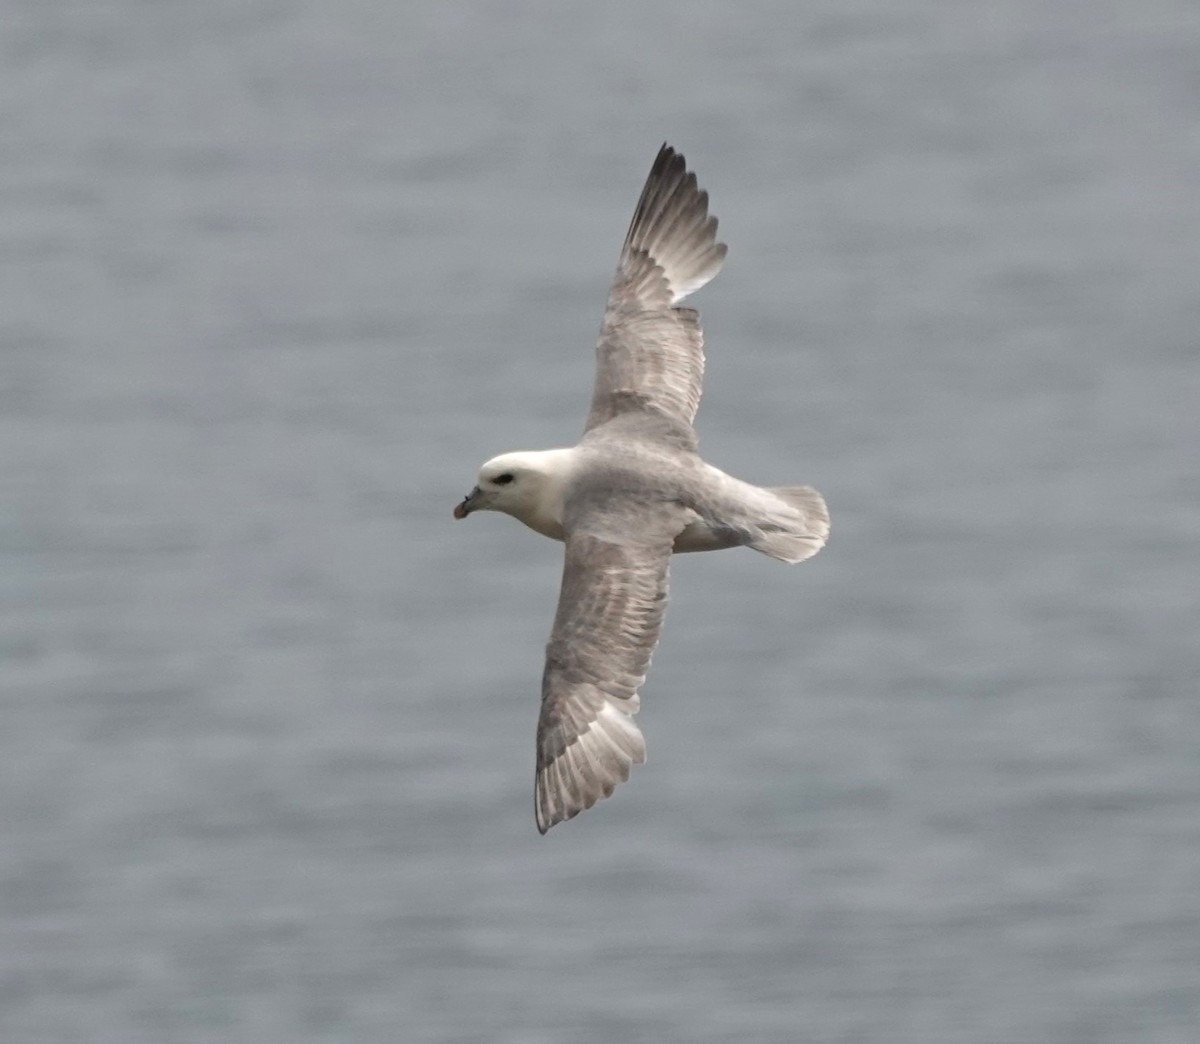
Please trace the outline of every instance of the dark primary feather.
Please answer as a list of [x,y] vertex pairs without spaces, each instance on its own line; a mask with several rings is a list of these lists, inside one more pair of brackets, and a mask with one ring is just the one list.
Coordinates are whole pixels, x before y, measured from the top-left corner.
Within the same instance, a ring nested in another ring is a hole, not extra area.
[[593,398],[585,430],[590,430],[626,410],[654,408],[691,426],[700,400],[704,367],[703,338],[697,311],[673,306],[717,275],[725,256],[726,244],[716,242],[717,218],[708,214],[708,194],[699,188],[694,174],[687,171],[684,158],[664,143],[650,171],[628,231],[610,291],[597,350],[597,367]]

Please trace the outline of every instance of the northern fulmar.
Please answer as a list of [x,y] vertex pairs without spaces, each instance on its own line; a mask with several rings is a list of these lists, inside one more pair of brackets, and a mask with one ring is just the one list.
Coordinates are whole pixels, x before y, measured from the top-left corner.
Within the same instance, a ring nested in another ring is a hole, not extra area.
[[715,277],[726,255],[726,245],[716,241],[717,218],[708,214],[708,198],[680,154],[664,143],[654,161],[630,223],[608,298],[598,343],[594,390],[583,436],[574,447],[504,453],[483,463],[475,486],[452,512],[459,520],[480,509],[507,513],[541,534],[565,542],[565,562],[558,607],[547,648],[536,742],[535,819],[541,833],[607,797],[646,756],[643,736],[633,717],[665,612],[670,554],[745,546],[787,563],[802,562],[823,548],[831,526],[823,497],[810,486],[760,487],[732,477],[700,458],[693,421],[701,395],[704,360],[699,313],[678,303]]

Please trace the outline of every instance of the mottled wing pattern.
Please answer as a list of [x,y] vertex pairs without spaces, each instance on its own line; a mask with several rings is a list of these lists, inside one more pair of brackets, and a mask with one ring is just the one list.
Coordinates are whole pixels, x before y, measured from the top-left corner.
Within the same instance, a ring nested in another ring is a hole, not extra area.
[[648,509],[644,502],[623,512],[610,503],[581,512],[567,531],[563,578],[558,609],[547,648],[537,740],[535,807],[537,827],[542,833],[610,795],[617,784],[628,778],[632,764],[645,761],[645,743],[633,717],[639,706],[638,689],[643,682],[658,638],[667,600],[667,575],[672,542],[691,517],[682,506],[664,503]]
[[673,306],[717,275],[726,254],[726,244],[716,242],[717,218],[708,214],[708,198],[680,154],[664,143],[649,174],[628,231],[610,292],[597,349],[597,367],[593,398],[585,430],[591,430],[619,413],[651,407],[690,426],[700,402],[704,366],[703,339],[697,311]]

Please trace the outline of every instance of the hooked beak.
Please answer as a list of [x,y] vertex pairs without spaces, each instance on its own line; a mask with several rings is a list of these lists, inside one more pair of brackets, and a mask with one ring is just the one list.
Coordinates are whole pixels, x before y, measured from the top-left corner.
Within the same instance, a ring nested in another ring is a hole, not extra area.
[[478,507],[478,504],[483,495],[479,487],[475,486],[459,504],[455,506],[453,513],[453,517],[458,520],[464,519],[474,510]]

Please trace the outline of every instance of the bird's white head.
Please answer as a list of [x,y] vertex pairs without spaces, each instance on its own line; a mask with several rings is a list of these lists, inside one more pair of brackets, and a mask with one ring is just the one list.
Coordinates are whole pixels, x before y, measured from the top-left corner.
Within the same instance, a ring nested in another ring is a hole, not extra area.
[[482,510],[498,511],[511,515],[537,531],[561,540],[562,509],[564,489],[569,474],[571,449],[511,452],[493,458],[481,466],[476,485],[455,508],[453,514],[456,519],[464,519],[472,512]]

